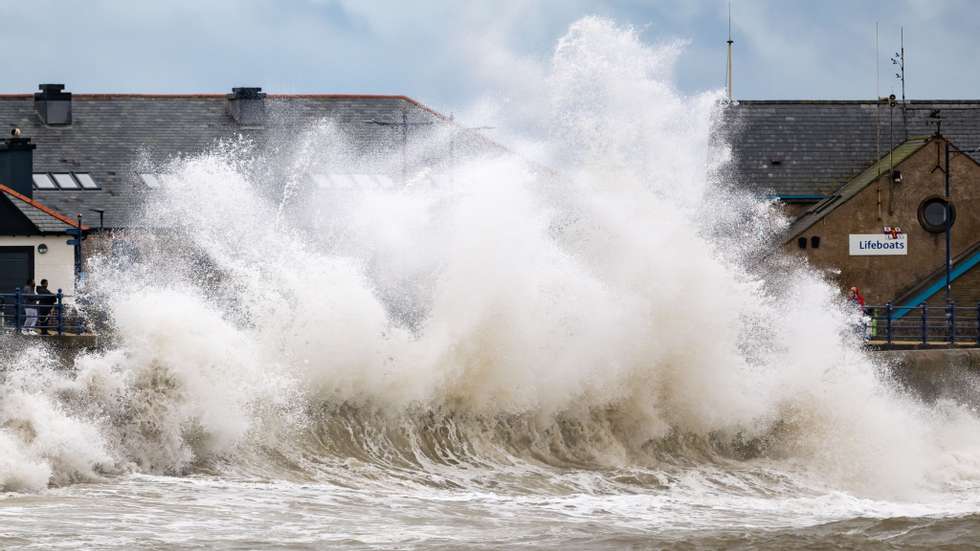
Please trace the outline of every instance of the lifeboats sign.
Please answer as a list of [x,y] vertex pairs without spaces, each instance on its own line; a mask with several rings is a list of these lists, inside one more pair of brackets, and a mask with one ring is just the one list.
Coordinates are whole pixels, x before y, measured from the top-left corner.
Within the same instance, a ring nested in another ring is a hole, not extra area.
[[894,236],[885,234],[849,234],[849,253],[851,256],[888,255],[907,255],[908,251],[908,243],[907,234],[899,234]]

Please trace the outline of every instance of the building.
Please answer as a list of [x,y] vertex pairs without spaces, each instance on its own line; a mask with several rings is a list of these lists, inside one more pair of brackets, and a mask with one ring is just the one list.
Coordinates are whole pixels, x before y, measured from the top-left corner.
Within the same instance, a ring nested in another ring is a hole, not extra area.
[[[132,209],[146,193],[151,193],[161,182],[154,172],[170,158],[206,152],[219,142],[244,137],[254,143],[257,151],[268,151],[281,145],[299,132],[327,120],[337,125],[356,150],[365,152],[361,169],[366,174],[384,174],[396,181],[402,178],[401,172],[432,161],[433,153],[411,149],[419,136],[450,124],[450,119],[405,96],[323,94],[319,95],[283,95],[262,93],[260,88],[235,88],[230,94],[75,94],[64,91],[64,85],[42,84],[38,93],[0,95],[0,121],[9,128],[17,128],[38,147],[34,154],[34,171],[41,176],[35,189],[37,199],[57,210],[72,215],[79,213],[94,227],[123,228],[133,225]],[[375,158],[399,159],[405,151],[405,166],[380,166]],[[466,139],[478,139],[474,134],[467,132]]]
[[[6,263],[10,281],[21,279],[25,271],[54,270],[48,265],[58,259],[60,283],[70,259],[59,236],[57,252],[48,244],[47,256],[24,260],[25,248],[78,224],[78,215],[91,230],[82,257],[103,242],[100,236],[133,228],[135,207],[166,183],[163,168],[169,159],[209,151],[220,142],[244,137],[258,153],[276,152],[292,143],[296,134],[329,120],[358,155],[342,165],[307,167],[302,175],[281,173],[291,167],[265,167],[272,172],[255,176],[269,182],[273,193],[286,179],[299,177],[310,186],[400,185],[434,167],[450,175],[457,156],[501,146],[454,125],[452,120],[405,96],[264,94],[260,88],[234,88],[229,94],[72,94],[61,85],[41,84],[37,93],[0,95],[0,123],[19,130],[33,147],[24,150],[33,156],[29,184],[5,185],[17,194],[2,192],[8,213],[19,212],[7,223],[20,241],[8,245]],[[951,203],[956,213],[951,242],[955,273],[952,298],[958,302],[980,301],[980,272],[973,269],[980,234],[975,217],[976,162],[980,159],[980,101],[742,101],[726,106],[719,132],[733,147],[732,177],[739,185],[779,202],[792,222],[782,242],[782,249],[805,257],[844,287],[861,286],[870,302],[913,303],[938,300],[935,287],[939,272],[945,277],[945,228],[938,228],[931,217],[943,214],[945,143],[951,143]],[[850,244],[857,238],[884,243],[902,241],[909,247],[904,254],[853,254]],[[901,228],[900,235],[886,235],[885,228]]]
[[[955,194],[950,202],[954,232],[950,232],[955,285],[951,297],[957,303],[975,305],[980,296],[980,270],[960,273],[955,270],[976,266],[980,244],[980,164],[941,135],[911,138],[845,184],[826,199],[804,212],[787,231],[784,251],[805,254],[813,266],[840,270],[838,278],[844,286],[859,285],[870,304],[918,304],[927,300],[944,305],[945,273],[945,185],[947,171]],[[948,143],[951,151],[947,168],[945,152]]]
[[75,292],[77,248],[67,242],[74,237],[68,232],[81,226],[78,222],[34,199],[34,183],[32,175],[32,153],[35,146],[29,139],[14,136],[0,142],[0,227],[0,293],[9,293],[23,287],[30,279],[47,279],[52,292],[60,290],[71,299]]
[[[447,117],[406,96],[325,94],[285,95],[263,93],[260,88],[234,88],[229,94],[73,94],[60,84],[41,84],[37,93],[0,95],[0,124],[19,131],[30,146],[20,153],[20,178],[11,183],[0,156],[0,184],[7,185],[5,211],[21,213],[0,222],[5,239],[0,250],[0,292],[6,292],[26,275],[45,277],[69,289],[75,257],[64,252],[65,239],[48,239],[81,218],[88,230],[83,257],[106,242],[100,237],[139,225],[133,214],[141,201],[165,184],[161,168],[170,159],[209,151],[219,142],[244,138],[259,153],[276,151],[299,133],[329,121],[360,156],[339,166],[312,167],[310,174],[299,175],[311,186],[392,185],[405,181],[423,167],[440,166],[450,170],[452,162],[478,147],[503,149],[475,133],[458,127]],[[27,258],[23,249],[44,237],[48,252]],[[255,176],[278,185],[297,174],[270,173]],[[441,141],[423,139],[435,135],[443,137]]]
[[[951,301],[975,307],[980,297],[980,186],[980,101],[909,101],[903,110],[901,103],[848,101],[744,101],[729,108],[726,130],[734,148],[734,179],[779,202],[792,222],[782,238],[782,250],[804,257],[843,288],[859,287],[870,305],[945,305],[946,226],[945,221],[946,173],[950,175],[951,240]],[[895,316],[904,316],[909,310],[899,309]],[[948,143],[950,155],[947,165],[946,154]]]

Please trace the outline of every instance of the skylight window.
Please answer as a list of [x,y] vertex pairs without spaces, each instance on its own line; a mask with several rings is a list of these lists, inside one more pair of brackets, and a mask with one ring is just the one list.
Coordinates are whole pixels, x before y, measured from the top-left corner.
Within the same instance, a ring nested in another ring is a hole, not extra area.
[[75,173],[74,175],[77,180],[83,189],[99,189],[99,186],[88,173]]
[[34,189],[44,190],[57,189],[56,185],[48,174],[44,173],[37,173],[33,174]]
[[159,175],[150,173],[140,173],[138,175],[142,181],[148,188],[153,189],[158,189],[161,187],[161,183]]
[[65,173],[61,173],[57,174],[52,174],[57,184],[60,189],[78,189],[79,187],[78,183],[74,179],[71,174]]

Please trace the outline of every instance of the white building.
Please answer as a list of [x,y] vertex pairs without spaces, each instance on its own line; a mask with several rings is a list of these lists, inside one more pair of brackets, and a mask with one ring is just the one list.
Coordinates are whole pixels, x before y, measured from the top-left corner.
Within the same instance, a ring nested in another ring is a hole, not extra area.
[[[68,231],[78,228],[78,224],[69,217],[54,210],[33,198],[33,178],[31,164],[33,146],[28,139],[14,137],[0,142],[0,294],[12,293],[32,279],[39,284],[42,279],[47,279],[49,289],[53,292],[61,291],[70,298],[75,292],[76,247],[67,242],[73,237]],[[4,302],[11,303],[10,296]]]

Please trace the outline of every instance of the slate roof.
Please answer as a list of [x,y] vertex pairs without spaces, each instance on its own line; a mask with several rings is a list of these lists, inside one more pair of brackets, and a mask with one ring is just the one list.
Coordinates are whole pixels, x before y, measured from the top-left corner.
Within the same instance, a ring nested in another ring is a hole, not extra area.
[[297,130],[323,120],[333,120],[353,142],[371,150],[399,147],[401,135],[400,127],[371,124],[366,121],[401,122],[404,112],[410,122],[449,123],[449,119],[405,96],[327,95],[267,95],[266,101],[267,120],[262,127],[240,126],[226,110],[226,94],[183,95],[86,94],[77,93],[72,96],[73,123],[67,127],[46,126],[35,112],[33,94],[0,95],[0,126],[21,128],[23,137],[31,138],[37,147],[34,153],[34,172],[65,172],[88,173],[102,188],[98,190],[34,190],[35,198],[57,210],[72,215],[82,213],[87,223],[98,218],[90,209],[105,208],[105,226],[126,227],[132,223],[129,215],[147,189],[136,175],[137,168],[148,163],[162,163],[173,156],[199,153],[208,149],[220,140],[245,136],[266,147],[283,135],[295,135]]
[[[140,167],[159,165],[172,157],[206,151],[219,141],[244,136],[255,141],[259,147],[274,148],[305,127],[326,119],[336,123],[357,148],[395,158],[401,143],[400,127],[371,124],[367,121],[400,123],[404,114],[410,122],[427,123],[432,126],[412,126],[412,135],[452,122],[447,118],[408,97],[391,95],[270,95],[266,97],[267,122],[261,127],[240,126],[227,111],[225,94],[172,95],[73,93],[73,123],[68,127],[46,126],[34,111],[33,94],[0,95],[0,126],[17,127],[38,146],[34,153],[34,171],[89,173],[102,188],[98,190],[34,190],[37,200],[71,216],[81,212],[89,222],[97,217],[90,209],[104,208],[106,227],[123,227],[133,224],[130,215],[148,189],[135,175]],[[870,101],[740,101],[724,110],[721,134],[732,142],[734,158],[733,170],[737,183],[767,195],[828,196],[873,163],[876,158],[875,116],[880,115],[881,155],[906,140],[900,107],[893,110]],[[912,101],[907,103],[908,135],[930,134],[936,130],[928,115],[934,109],[941,109],[944,135],[980,161],[980,100]],[[500,147],[480,137],[481,146]],[[378,171],[358,167],[362,173]]]
[[[726,108],[723,118],[723,134],[732,144],[734,160],[734,176],[738,183],[762,194],[784,196],[829,195],[869,166],[884,153],[904,142],[908,137],[934,134],[937,128],[929,114],[938,108],[942,117],[942,134],[980,162],[980,100],[911,100],[906,105],[907,133],[903,130],[901,105],[894,108],[871,101],[754,101],[742,100]],[[876,147],[876,138],[880,136],[880,149]]]
[[[78,227],[77,221],[73,221],[69,217],[50,208],[36,200],[25,196],[6,186],[0,184],[0,194],[29,219],[32,224],[42,233],[65,233],[68,229]],[[83,225],[83,229],[88,229],[88,225]]]

